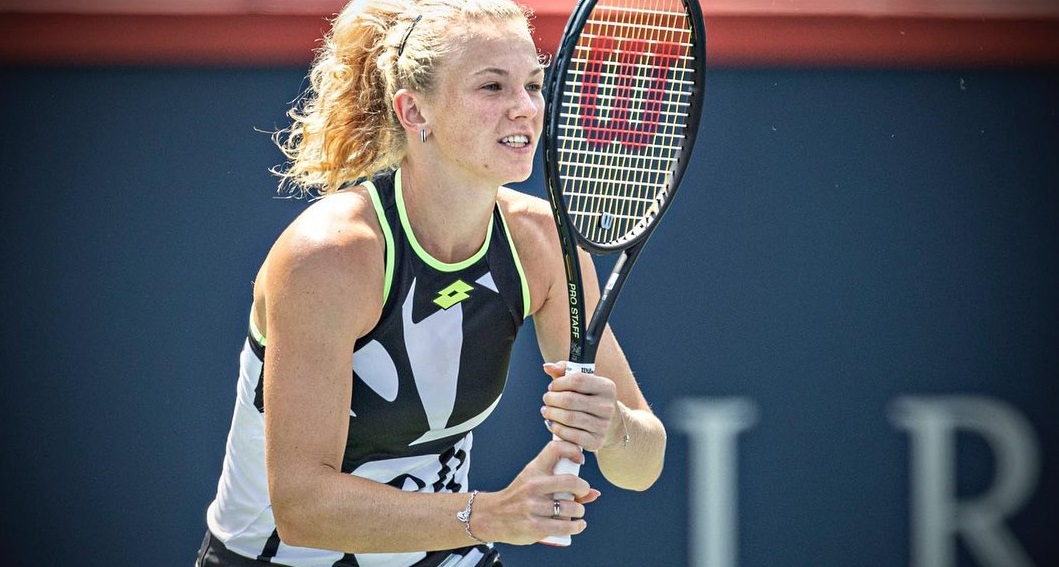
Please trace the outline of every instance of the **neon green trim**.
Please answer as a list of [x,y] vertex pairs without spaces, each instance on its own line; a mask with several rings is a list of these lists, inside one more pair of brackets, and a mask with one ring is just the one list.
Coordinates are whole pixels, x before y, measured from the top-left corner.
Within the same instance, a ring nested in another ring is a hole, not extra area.
[[383,305],[387,301],[392,285],[395,267],[395,249],[393,236],[391,228],[385,216],[383,206],[376,187],[369,179],[363,183],[368,191],[374,207],[385,238],[385,272],[383,300]]
[[492,221],[488,224],[486,237],[480,249],[468,259],[455,263],[449,263],[443,262],[433,257],[423,249],[417,240],[409,222],[404,202],[401,175],[401,171],[397,170],[394,177],[396,200],[400,220],[408,239],[409,243],[419,258],[438,271],[447,272],[455,272],[466,268],[474,264],[484,256],[489,246],[492,232]]
[[[383,231],[386,245],[385,274],[383,301],[384,304],[388,298],[392,284],[394,269],[394,244],[392,232],[384,214],[384,210],[376,188],[371,181],[367,180],[363,184],[367,189]],[[249,322],[249,328],[252,338],[262,346],[266,346],[266,336],[258,329],[251,315]]]
[[254,319],[251,315],[249,322],[249,327],[250,333],[252,337],[258,344],[262,346],[266,346],[266,338],[264,334],[259,330],[254,321]]
[[498,204],[497,209],[500,213],[501,218],[512,255],[520,280],[524,306],[524,319],[530,316],[531,301],[530,290],[527,279],[512,236],[510,228],[503,213],[502,209]]

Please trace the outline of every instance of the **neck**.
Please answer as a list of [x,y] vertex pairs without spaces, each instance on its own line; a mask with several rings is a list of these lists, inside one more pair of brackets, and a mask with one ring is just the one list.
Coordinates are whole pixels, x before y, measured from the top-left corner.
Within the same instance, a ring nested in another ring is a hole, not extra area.
[[495,205],[498,187],[475,186],[452,180],[457,178],[419,167],[411,160],[406,159],[401,168],[403,198],[408,220],[416,239],[424,250],[437,260],[448,263],[456,263],[467,259],[479,251],[484,242]]

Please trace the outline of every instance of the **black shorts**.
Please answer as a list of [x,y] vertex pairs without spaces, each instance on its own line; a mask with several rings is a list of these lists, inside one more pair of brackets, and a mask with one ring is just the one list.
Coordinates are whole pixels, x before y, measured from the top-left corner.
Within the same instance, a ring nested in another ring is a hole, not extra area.
[[[227,549],[224,544],[207,530],[199,551],[195,567],[260,567],[264,565],[270,565],[274,567],[283,567],[282,564],[257,560],[240,555]],[[475,546],[453,550],[432,552],[411,567],[436,567],[453,554],[463,555]],[[485,555],[475,567],[503,567],[497,550],[486,546],[477,546]],[[352,555],[347,555],[348,559],[342,559],[335,563],[332,567],[358,567],[356,560],[352,559]]]

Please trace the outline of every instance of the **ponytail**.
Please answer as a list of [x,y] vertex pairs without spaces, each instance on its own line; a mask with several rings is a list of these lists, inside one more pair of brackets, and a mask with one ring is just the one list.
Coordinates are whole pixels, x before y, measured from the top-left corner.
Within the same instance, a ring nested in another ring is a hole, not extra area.
[[292,125],[275,133],[273,139],[288,161],[272,171],[280,178],[280,188],[301,196],[326,195],[351,182],[370,177],[383,170],[397,167],[404,156],[407,142],[405,134],[392,109],[393,96],[400,87],[426,93],[433,89],[436,62],[452,47],[445,41],[457,25],[477,22],[484,17],[500,18],[519,17],[528,25],[528,11],[507,0],[352,0],[335,19],[309,71],[309,86],[288,113]]

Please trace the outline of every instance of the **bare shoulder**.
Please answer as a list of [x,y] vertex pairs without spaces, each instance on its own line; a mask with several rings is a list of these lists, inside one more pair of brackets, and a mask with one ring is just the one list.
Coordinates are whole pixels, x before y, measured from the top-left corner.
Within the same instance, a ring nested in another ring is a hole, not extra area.
[[337,308],[354,303],[349,299],[355,297],[378,299],[359,303],[381,309],[385,246],[380,225],[372,201],[365,188],[361,186],[327,196],[315,202],[299,215],[278,237],[259,271],[254,290],[254,309],[255,321],[263,333],[268,319],[266,309],[271,304],[286,300],[298,292],[312,293]]
[[530,286],[531,304],[531,313],[536,313],[550,294],[554,292],[554,285],[557,281],[564,280],[562,258],[556,229],[550,205],[544,199],[503,187],[498,194],[497,200],[506,219]]
[[520,244],[551,245],[553,240],[555,246],[559,246],[552,213],[550,206],[546,200],[511,189],[501,188],[497,198],[498,202],[513,233],[512,237]]

